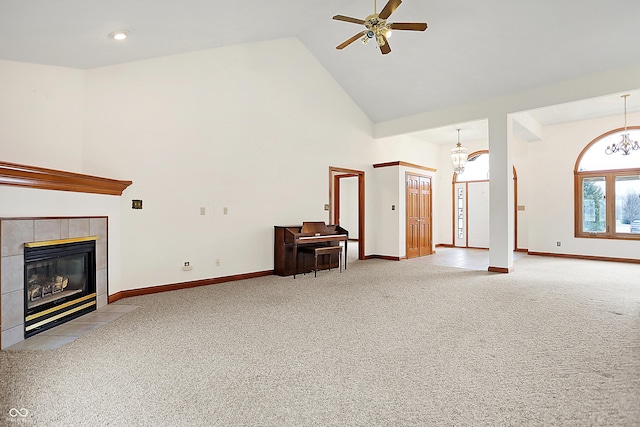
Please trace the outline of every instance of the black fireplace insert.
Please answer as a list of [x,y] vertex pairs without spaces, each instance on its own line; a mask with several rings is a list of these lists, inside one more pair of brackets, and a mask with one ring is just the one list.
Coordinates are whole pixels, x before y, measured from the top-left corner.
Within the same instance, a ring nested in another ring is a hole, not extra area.
[[50,244],[43,246],[37,244],[25,245],[24,253],[25,267],[25,339],[60,324],[90,312],[96,309],[96,271],[95,240]]

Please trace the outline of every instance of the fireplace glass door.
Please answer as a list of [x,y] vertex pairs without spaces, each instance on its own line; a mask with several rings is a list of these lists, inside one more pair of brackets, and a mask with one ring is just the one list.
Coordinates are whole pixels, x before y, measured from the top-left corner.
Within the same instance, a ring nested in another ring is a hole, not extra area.
[[27,267],[27,299],[28,311],[31,311],[37,307],[62,298],[67,298],[77,294],[81,294],[86,293],[87,285],[87,278],[85,273],[87,261],[87,254],[71,255],[45,261],[30,263]]

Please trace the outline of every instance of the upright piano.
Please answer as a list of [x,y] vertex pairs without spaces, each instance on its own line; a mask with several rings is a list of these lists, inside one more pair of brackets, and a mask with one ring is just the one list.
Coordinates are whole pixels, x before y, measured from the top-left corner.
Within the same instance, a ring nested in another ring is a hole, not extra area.
[[[314,269],[314,258],[307,253],[300,250],[301,247],[310,246],[334,246],[344,242],[344,268],[346,268],[348,231],[338,225],[328,225],[321,221],[303,222],[302,226],[275,226],[274,251],[274,273],[281,276],[286,276],[310,272]],[[339,255],[324,255],[318,262],[318,269],[339,268]]]

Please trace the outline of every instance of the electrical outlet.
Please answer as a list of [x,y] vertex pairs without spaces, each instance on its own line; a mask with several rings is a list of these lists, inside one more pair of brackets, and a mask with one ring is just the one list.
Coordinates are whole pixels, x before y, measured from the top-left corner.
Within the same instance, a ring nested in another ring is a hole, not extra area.
[[222,265],[221,264],[221,263],[220,259],[216,259],[215,261],[215,265],[218,266]]
[[206,215],[206,208],[204,207],[200,207],[200,215]]
[[192,270],[192,265],[191,267],[190,262],[186,261],[188,262],[184,262],[183,267],[182,266],[183,271],[188,271]]
[[229,208],[225,207],[223,209],[223,214],[226,215],[228,214],[228,209]]
[[561,241],[557,241],[556,243],[557,247],[561,247]]

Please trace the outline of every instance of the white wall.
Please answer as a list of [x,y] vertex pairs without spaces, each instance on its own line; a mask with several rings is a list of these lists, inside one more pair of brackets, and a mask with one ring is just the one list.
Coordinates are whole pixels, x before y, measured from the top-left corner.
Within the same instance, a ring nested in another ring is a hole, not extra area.
[[340,225],[349,232],[349,239],[358,239],[358,177],[340,178]]
[[[406,258],[406,173],[410,173],[431,177],[432,204],[438,203],[434,190],[434,184],[436,173],[416,168],[398,165],[374,169],[376,184],[376,212],[378,216],[378,230],[376,244],[377,252],[374,254],[396,258]],[[433,234],[437,228],[438,220],[432,216],[432,241],[436,241]],[[432,205],[432,214],[436,212]]]
[[27,64],[0,60],[0,161],[52,168],[75,172],[82,172],[82,123],[83,93],[83,71],[58,67]]
[[[83,152],[82,123],[84,73],[79,70],[6,61],[0,61],[0,161],[37,166],[75,172],[83,172],[82,156]],[[89,216],[107,216],[110,234],[109,245],[109,284],[111,293],[119,289],[121,273],[120,258],[121,247],[120,236],[120,197],[33,189],[17,187],[0,186],[0,217]]]
[[[412,152],[417,142],[405,137],[389,138],[393,144],[378,152],[379,144],[371,138],[373,125],[310,53],[294,38],[141,61],[85,71],[3,62],[1,69],[2,151],[1,160],[134,181],[121,198],[38,190],[1,188],[1,216],[108,215],[110,223],[110,292],[273,269],[273,225],[297,224],[304,220],[329,220],[323,207],[328,201],[329,166],[363,170],[366,174],[366,253],[379,253],[375,236],[381,232],[372,164],[399,159]],[[143,199],[143,210],[131,210],[131,199]],[[188,260],[194,268],[186,273],[180,267]]]
[[[544,127],[542,140],[530,143],[528,151],[528,167],[530,175],[528,191],[529,200],[527,205],[529,229],[528,246],[529,251],[640,259],[640,242],[603,239],[574,238],[574,169],[577,158],[586,145],[605,132],[618,128],[623,124],[621,115]],[[640,123],[640,114],[629,115],[629,125]],[[556,246],[557,241],[563,242],[561,247]],[[638,166],[640,169],[640,155],[638,155]]]
[[[400,200],[402,184],[399,178],[398,167],[385,167],[373,169],[375,192],[375,205],[372,211],[375,213],[377,219],[376,224],[377,229],[375,235],[375,246],[376,250],[375,255],[394,257],[400,257],[402,253],[402,249],[400,245],[400,239],[404,232],[400,230],[400,222],[405,214],[405,208],[401,204]],[[396,206],[396,210],[392,210],[392,206]]]
[[[419,169],[401,166],[378,168],[374,170],[376,187],[374,195],[376,199],[374,211],[377,217],[376,255],[395,257],[406,257],[406,172],[410,171],[420,175],[432,176],[433,224],[433,241],[437,243],[438,224],[440,220],[436,206],[438,198],[438,177],[442,175],[439,169],[439,146],[410,135],[401,135],[396,137],[383,138],[376,140],[378,155],[382,162],[401,161],[435,169],[435,173]],[[392,211],[392,205],[397,208]]]
[[[286,39],[142,61],[85,71],[1,61],[0,66],[0,160],[134,181],[121,198],[10,188],[0,190],[0,216],[77,215],[108,215],[112,236],[110,244],[111,292],[128,289],[273,269],[273,226],[329,219],[322,206],[328,202],[329,166],[363,170],[366,174],[366,254],[397,256],[404,255],[404,172],[397,168],[373,169],[374,162],[405,161],[439,169],[434,178],[434,242],[451,243],[451,168],[448,152],[451,147],[436,146],[405,135],[372,139],[372,124],[311,54],[296,39]],[[591,138],[620,125],[619,117],[545,129],[544,140],[514,152],[516,168],[525,156],[530,178],[521,180],[526,198],[529,250],[549,252],[556,250],[555,240],[563,240],[562,252],[590,255],[633,257],[639,242],[573,239],[573,167],[577,154]],[[475,116],[480,109],[462,107],[423,117],[422,124],[442,121],[445,115],[453,124],[459,111]],[[486,140],[464,144],[472,151],[488,148]],[[144,210],[131,210],[131,198],[144,200]],[[592,79],[584,79],[584,84],[568,85],[571,96]],[[193,271],[182,272],[182,262],[191,261]],[[535,174],[544,165],[545,174]],[[401,208],[391,212],[392,203]]]
[[[298,224],[305,220],[328,220],[328,213],[322,209],[328,198],[329,166],[363,170],[366,174],[366,253],[378,253],[373,234],[379,233],[372,177],[372,163],[390,160],[373,149],[372,124],[314,57],[294,38],[204,51],[90,70],[86,74],[84,167],[97,173],[120,179],[131,179],[134,183],[124,194],[122,206],[123,288],[135,288],[273,269],[273,226]],[[144,210],[131,210],[130,199],[143,199]],[[188,260],[194,269],[183,273],[181,265]],[[395,156],[403,142],[383,155]],[[206,208],[207,215],[200,215],[200,207]],[[215,259],[220,259],[222,265],[215,267]]]

